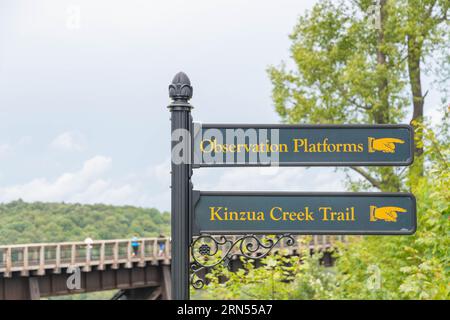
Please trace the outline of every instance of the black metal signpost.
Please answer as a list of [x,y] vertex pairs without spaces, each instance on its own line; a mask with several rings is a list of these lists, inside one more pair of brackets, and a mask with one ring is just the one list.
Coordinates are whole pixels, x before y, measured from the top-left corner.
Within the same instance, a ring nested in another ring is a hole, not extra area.
[[171,130],[172,134],[171,143],[172,147],[171,172],[171,253],[172,260],[171,263],[171,272],[172,286],[171,291],[172,299],[179,300],[185,300],[189,298],[189,246],[191,239],[189,224],[189,209],[191,205],[191,182],[190,180],[192,173],[190,162],[190,151],[191,143],[188,134],[190,132],[192,125],[191,111],[192,107],[188,102],[192,95],[192,89],[189,78],[185,74],[180,72],[174,78],[169,88],[169,95],[173,102],[168,107],[171,113]]
[[[258,259],[264,257],[282,240],[288,245],[294,245],[293,234],[349,234],[402,235],[413,234],[416,229],[416,203],[413,195],[406,193],[313,193],[289,192],[213,192],[193,191],[191,180],[193,168],[209,167],[286,166],[407,166],[413,162],[413,129],[407,125],[327,125],[193,124],[190,112],[192,108],[188,101],[192,96],[192,87],[187,76],[180,71],[174,78],[169,88],[172,131],[172,169],[171,173],[172,213],[172,299],[189,299],[189,282],[196,288],[202,287],[204,283],[197,275],[201,271],[229,261],[235,249],[241,256]],[[232,239],[225,235],[243,235]],[[222,252],[220,259],[213,259]]]

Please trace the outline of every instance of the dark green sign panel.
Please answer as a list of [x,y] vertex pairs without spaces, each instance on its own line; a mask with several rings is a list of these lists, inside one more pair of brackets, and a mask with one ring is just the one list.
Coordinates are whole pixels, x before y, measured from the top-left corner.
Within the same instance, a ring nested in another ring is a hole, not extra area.
[[413,162],[413,131],[410,125],[237,125],[215,124],[196,124],[194,126],[194,165],[198,167],[233,166],[268,166],[272,165],[287,166],[351,166],[356,165],[367,166],[378,165],[407,166]]
[[416,229],[416,203],[413,194],[401,193],[310,193],[286,192],[204,192],[194,191],[194,207],[192,221],[192,229],[195,236],[202,233],[219,234],[242,234],[246,233],[269,234],[289,233],[296,234],[390,234],[394,235],[407,234],[413,234]]

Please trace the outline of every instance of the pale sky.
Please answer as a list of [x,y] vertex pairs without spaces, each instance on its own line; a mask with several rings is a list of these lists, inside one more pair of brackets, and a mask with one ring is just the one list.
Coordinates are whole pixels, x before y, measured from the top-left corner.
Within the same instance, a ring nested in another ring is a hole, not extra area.
[[[171,0],[73,1],[59,0],[0,0],[0,170],[0,203],[22,198],[27,201],[59,201],[89,203],[127,204],[169,210],[170,206],[169,174],[170,136],[168,85],[178,70],[189,74],[194,90],[194,120],[206,123],[278,123],[280,119],[275,112],[271,98],[271,85],[266,72],[267,67],[289,59],[289,35],[300,15],[316,1],[290,0]],[[344,190],[343,175],[332,168],[279,168],[276,173],[271,169],[245,168],[228,169],[197,169],[194,174],[194,187],[199,190],[272,190],[333,191]]]

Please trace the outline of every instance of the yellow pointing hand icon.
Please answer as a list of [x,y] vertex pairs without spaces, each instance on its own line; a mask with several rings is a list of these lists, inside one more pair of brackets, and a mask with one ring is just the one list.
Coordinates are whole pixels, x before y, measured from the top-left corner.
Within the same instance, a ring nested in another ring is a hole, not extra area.
[[369,136],[368,141],[368,147],[369,153],[372,153],[376,151],[380,151],[386,153],[394,153],[395,151],[395,147],[396,147],[395,143],[403,144],[406,141],[396,138],[379,138],[377,139]]
[[407,212],[407,210],[403,208],[391,206],[377,208],[376,206],[370,206],[370,221],[385,220],[383,221],[392,222],[396,222],[397,220],[397,213],[402,213]]

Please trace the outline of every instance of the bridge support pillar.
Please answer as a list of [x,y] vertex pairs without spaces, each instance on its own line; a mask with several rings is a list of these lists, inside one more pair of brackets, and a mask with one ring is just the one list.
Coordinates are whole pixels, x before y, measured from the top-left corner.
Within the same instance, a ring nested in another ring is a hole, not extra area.
[[30,277],[29,280],[29,291],[30,299],[33,300],[40,300],[40,295],[39,280],[34,277]]
[[164,300],[169,300],[172,298],[171,289],[171,274],[170,265],[163,265],[162,270],[163,273],[162,278],[162,285],[161,283],[162,291],[162,295]]

